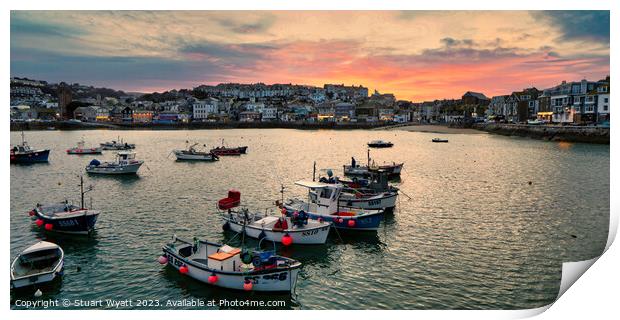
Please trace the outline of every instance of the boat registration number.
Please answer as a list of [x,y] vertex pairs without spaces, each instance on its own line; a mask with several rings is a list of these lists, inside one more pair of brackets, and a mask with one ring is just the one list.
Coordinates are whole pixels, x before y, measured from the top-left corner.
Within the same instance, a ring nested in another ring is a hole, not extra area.
[[287,280],[287,272],[281,272],[281,273],[265,275],[261,276],[247,276],[243,278],[246,280],[250,280],[253,284],[257,284],[259,283],[259,279],[270,280],[284,281]]
[[315,235],[319,233],[319,231],[324,231],[329,227],[324,227],[320,229],[317,229],[305,231],[302,232],[302,236],[310,236]]
[[371,206],[380,205],[381,201],[382,200],[371,200],[367,202],[369,203],[368,204]]
[[60,220],[57,222],[59,226],[65,227],[69,227],[73,226],[78,225],[77,221],[74,219],[71,219],[67,220]]

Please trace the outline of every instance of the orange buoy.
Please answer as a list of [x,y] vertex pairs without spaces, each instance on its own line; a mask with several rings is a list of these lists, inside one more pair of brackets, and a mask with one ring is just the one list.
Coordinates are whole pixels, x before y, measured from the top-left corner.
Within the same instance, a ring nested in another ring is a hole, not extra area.
[[243,289],[246,291],[251,291],[253,289],[253,285],[251,281],[249,280],[245,280],[243,285]]

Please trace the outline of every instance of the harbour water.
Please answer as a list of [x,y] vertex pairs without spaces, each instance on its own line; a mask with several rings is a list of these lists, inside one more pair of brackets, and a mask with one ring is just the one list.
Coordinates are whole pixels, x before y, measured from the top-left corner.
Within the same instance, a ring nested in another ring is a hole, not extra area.
[[[52,148],[49,164],[11,165],[10,253],[13,257],[38,239],[50,239],[65,249],[65,273],[61,283],[44,291],[42,299],[123,300],[155,300],[147,308],[173,308],[164,303],[181,299],[228,299],[285,300],[285,309],[515,309],[539,307],[554,301],[559,289],[562,262],[589,259],[600,254],[606,243],[609,219],[609,146],[549,142],[484,134],[456,134],[447,136],[451,142],[442,144],[429,142],[438,134],[400,131],[354,131],[271,129],[235,129],[229,130],[159,131],[28,131],[25,138],[33,148]],[[366,158],[366,142],[377,138],[395,143],[393,148],[370,151],[376,162],[393,161],[406,163],[399,186],[406,196],[401,194],[396,212],[389,216],[377,233],[343,237],[331,234],[325,246],[279,248],[279,253],[305,263],[295,293],[291,297],[229,291],[199,283],[157,263],[163,245],[174,235],[189,238],[196,236],[220,243],[234,236],[223,232],[215,204],[231,187],[241,191],[242,203],[252,209],[275,211],[274,201],[280,198],[280,185],[286,186],[285,197],[302,196],[305,190],[292,184],[298,179],[311,179],[314,160],[319,168],[332,168],[338,176],[353,155],[362,164]],[[95,234],[90,238],[45,235],[36,228],[27,213],[38,202],[54,202],[66,198],[79,202],[78,177],[91,159],[114,159],[111,150],[95,156],[68,155],[64,152],[83,137],[88,145],[111,140],[118,136],[136,145],[137,159],[146,160],[137,177],[86,176],[84,181],[96,189],[87,195],[87,203],[101,211]],[[247,156],[225,157],[214,163],[176,162],[169,151],[185,147],[186,139],[216,147],[223,139],[229,146],[249,145]],[[20,143],[20,132],[11,132],[11,144]]]

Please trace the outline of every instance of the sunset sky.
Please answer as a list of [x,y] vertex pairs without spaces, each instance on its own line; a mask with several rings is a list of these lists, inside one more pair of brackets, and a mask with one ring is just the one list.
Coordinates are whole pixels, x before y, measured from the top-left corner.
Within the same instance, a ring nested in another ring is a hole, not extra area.
[[199,85],[226,82],[256,83],[295,83],[321,86],[325,83],[361,84],[384,93],[395,93],[397,98],[417,101],[459,97],[468,90],[483,92],[488,96],[505,94],[531,86],[543,89],[565,80],[600,79],[609,74],[609,11],[269,11],[11,11],[11,76],[27,77],[54,82],[61,81],[114,88],[127,91],[148,92],[194,87]]

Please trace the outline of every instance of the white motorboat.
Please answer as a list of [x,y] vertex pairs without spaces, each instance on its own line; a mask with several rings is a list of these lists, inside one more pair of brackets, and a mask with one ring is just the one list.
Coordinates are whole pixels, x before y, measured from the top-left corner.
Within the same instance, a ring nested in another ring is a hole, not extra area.
[[393,143],[388,141],[378,140],[374,140],[367,143],[368,147],[375,148],[389,148],[393,146]]
[[187,148],[187,150],[172,150],[178,160],[185,160],[206,161],[219,161],[219,156],[212,152],[201,151],[197,149],[198,143],[194,143]]
[[399,189],[389,185],[389,173],[384,170],[372,170],[368,172],[370,176],[369,179],[359,179],[347,180],[338,178],[333,176],[333,172],[330,168],[327,172],[327,177],[320,177],[318,182],[333,184],[338,183],[343,184],[344,188],[339,197],[339,205],[342,207],[349,207],[362,209],[377,210],[383,209],[387,212],[393,212],[396,205]]
[[262,240],[263,239],[275,242],[281,243],[286,246],[293,244],[324,244],[329,233],[331,223],[323,221],[311,220],[304,212],[299,212],[290,216],[285,215],[281,217],[270,215],[255,213],[250,213],[246,208],[239,211],[233,211],[234,207],[238,206],[240,197],[240,193],[235,190],[230,190],[227,198],[221,199],[218,203],[218,208],[223,211],[222,216],[224,223],[224,230],[231,230],[238,233],[244,233],[249,237]]
[[298,214],[305,213],[312,219],[332,222],[336,228],[348,230],[367,231],[376,231],[384,217],[385,213],[384,209],[378,210],[369,210],[347,207],[340,207],[339,202],[339,198],[343,189],[343,185],[339,184],[329,184],[311,181],[299,181],[294,184],[310,189],[308,190],[308,200],[290,199],[283,205],[283,214],[290,216],[297,212]]
[[100,147],[85,147],[85,143],[83,139],[77,143],[77,146],[66,150],[67,154],[76,154],[80,155],[89,154],[101,154],[102,152],[102,148]]
[[85,169],[87,173],[98,174],[109,174],[113,175],[126,174],[136,174],[141,165],[145,162],[144,161],[135,159],[135,152],[127,151],[121,151],[117,153],[116,161],[112,162],[101,162],[94,158]]
[[163,255],[158,259],[161,264],[166,264],[178,270],[182,274],[207,284],[230,289],[250,291],[271,292],[292,292],[296,285],[298,274],[302,266],[301,262],[288,258],[276,255],[273,251],[247,250],[196,239],[192,241],[184,240],[173,236],[173,241],[163,246]]
[[64,253],[61,247],[51,242],[40,241],[26,249],[18,255],[12,263],[10,272],[11,280],[11,288],[21,288],[53,281],[57,277],[62,276],[64,264]]

